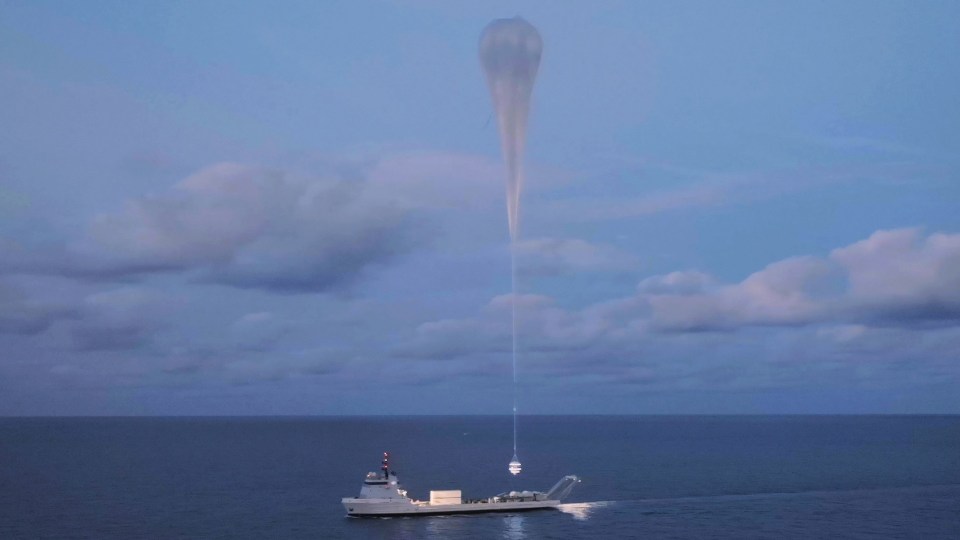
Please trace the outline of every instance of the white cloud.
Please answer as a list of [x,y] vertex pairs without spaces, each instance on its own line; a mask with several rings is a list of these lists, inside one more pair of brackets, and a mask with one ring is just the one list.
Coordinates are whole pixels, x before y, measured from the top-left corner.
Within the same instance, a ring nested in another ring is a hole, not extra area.
[[[736,284],[706,287],[710,280],[701,274],[677,273],[649,278],[640,284],[641,295],[647,298],[653,310],[652,321],[657,327],[672,330],[696,330],[729,329],[754,325],[802,325],[834,320],[861,323],[906,324],[921,322],[944,324],[960,319],[960,234],[935,233],[924,237],[919,229],[901,229],[877,232],[866,239],[832,251],[829,257],[798,257],[774,263]],[[669,288],[666,284],[687,284],[686,288]]]
[[[645,294],[652,308],[652,322],[659,328],[670,330],[707,330],[731,328],[747,325],[792,325],[810,322],[821,316],[824,305],[811,293],[817,281],[827,277],[831,269],[825,261],[811,257],[785,259],[749,276],[742,282],[692,294],[686,291],[678,292],[672,291],[664,294],[650,293]],[[709,281],[706,277],[694,274],[698,285]]]
[[188,272],[197,279],[242,287],[284,291],[320,291],[351,284],[369,267],[383,263],[412,248],[414,223],[409,210],[372,194],[366,182],[303,176],[275,170],[223,162],[203,169],[161,194],[129,200],[121,211],[101,215],[93,219],[85,236],[63,252],[8,265],[8,271],[63,274],[69,276],[103,279],[116,279],[156,272]]
[[233,323],[231,330],[233,339],[242,350],[266,351],[274,348],[290,330],[290,324],[286,321],[269,312],[256,312],[246,314]]
[[46,330],[57,321],[72,318],[79,314],[75,300],[60,295],[60,287],[51,287],[49,281],[40,284],[29,278],[5,278],[0,281],[0,334],[37,334]]
[[936,320],[941,319],[960,319],[960,234],[934,233],[924,238],[920,229],[901,229],[888,231],[878,231],[866,239],[833,251],[829,257],[844,269],[850,284],[848,301],[861,315],[900,319]]
[[523,274],[534,275],[556,275],[568,273],[622,271],[636,268],[638,261],[635,256],[613,246],[593,243],[573,238],[538,238],[519,241],[515,247],[519,269]]
[[139,287],[125,287],[94,291],[87,287],[78,286],[70,280],[56,277],[31,277],[19,276],[0,279],[0,334],[38,335],[46,347],[56,351],[64,348],[84,351],[125,349],[140,347],[147,344],[155,332],[163,327],[163,321],[176,305],[176,298]]
[[[869,344],[877,339],[906,343],[904,336],[926,331],[924,326],[915,326],[917,317],[941,323],[933,329],[957,325],[956,299],[960,297],[960,282],[956,279],[960,249],[960,234],[937,233],[923,238],[917,230],[880,231],[868,239],[834,251],[829,257],[795,257],[775,262],[736,283],[723,284],[705,272],[683,271],[643,279],[634,295],[600,302],[580,309],[564,309],[547,296],[525,295],[517,297],[520,340],[528,362],[533,361],[541,372],[585,372],[627,373],[628,367],[652,360],[660,363],[672,357],[692,362],[691,354],[715,355],[709,334],[725,337],[721,342],[728,355],[761,354],[763,349],[754,342],[759,332],[768,332],[777,339],[799,339],[780,353],[818,363],[841,357],[856,349],[884,352]],[[495,355],[509,352],[512,296],[497,296],[474,317],[438,321],[421,325],[415,338],[396,352],[403,357],[449,359],[477,355]],[[884,306],[883,331],[872,331],[879,314],[866,306]],[[931,359],[942,358],[945,349],[937,346],[930,353]],[[887,349],[900,359],[905,353],[902,347]],[[661,366],[661,374],[670,370]]]
[[[499,161],[473,155],[422,151],[390,152],[371,160],[321,166],[332,174],[305,174],[235,163],[218,163],[199,170],[165,191],[127,200],[120,209],[95,216],[77,239],[67,241],[64,249],[22,249],[0,261],[0,274],[58,275],[95,280],[123,280],[158,273],[179,273],[196,280],[283,292],[307,292],[337,290],[348,287],[372,268],[389,263],[442,231],[426,225],[446,211],[492,211],[503,204],[503,170]],[[558,272],[559,267],[596,269],[624,263],[625,255],[608,246],[593,246],[577,240],[550,240],[535,246],[540,251],[552,249],[540,269]]]
[[293,377],[306,377],[332,375],[341,371],[353,355],[347,351],[333,350],[310,350],[283,354],[275,354],[268,356],[248,356],[226,362],[220,369],[220,375],[227,381],[233,384],[252,384],[268,381],[277,381]]
[[664,275],[653,276],[642,280],[638,286],[638,291],[642,294],[691,294],[702,293],[714,284],[714,278],[706,273],[693,270],[677,271]]
[[141,347],[149,343],[155,332],[161,328],[164,316],[170,309],[170,299],[145,289],[132,287],[126,287],[92,294],[86,297],[80,305],[78,318],[70,327],[70,334],[75,348],[82,351],[131,349]]
[[[397,355],[408,357],[447,359],[483,353],[503,353],[512,350],[512,315],[514,295],[500,295],[492,299],[476,317],[463,319],[446,319],[422,324],[417,329],[415,338],[397,349]],[[583,347],[603,334],[607,330],[604,318],[598,310],[579,313],[566,310],[556,305],[553,299],[539,295],[525,294],[516,296],[517,323],[522,340],[521,348],[525,351],[542,351]]]

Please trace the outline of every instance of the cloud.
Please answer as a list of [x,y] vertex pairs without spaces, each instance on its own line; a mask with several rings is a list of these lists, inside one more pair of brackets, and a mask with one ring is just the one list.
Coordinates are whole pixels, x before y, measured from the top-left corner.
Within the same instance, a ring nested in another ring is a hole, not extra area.
[[77,316],[77,307],[73,302],[42,291],[38,285],[23,279],[7,278],[0,281],[0,334],[12,334],[31,335],[42,333],[58,320],[68,319]]
[[693,270],[677,271],[664,275],[654,276],[642,280],[638,286],[638,292],[645,294],[675,294],[680,295],[701,293],[714,284],[714,278],[706,273]]
[[231,329],[234,340],[240,349],[254,351],[267,351],[275,348],[289,332],[291,328],[288,322],[269,312],[257,312],[244,315],[233,324]]
[[833,251],[829,257],[845,270],[849,284],[848,303],[860,319],[886,319],[892,321],[960,321],[960,234],[935,233],[924,238],[921,230],[916,228],[876,232],[866,239]]
[[518,332],[522,335],[522,349],[527,352],[565,350],[581,347],[597,337],[605,330],[603,320],[592,312],[578,313],[568,311],[556,305],[553,299],[542,295],[522,294],[515,297],[511,295],[501,295],[493,298],[481,311],[477,317],[462,319],[448,319],[425,323],[419,326],[412,341],[402,345],[395,350],[398,357],[448,359],[484,353],[505,353],[512,350],[512,322],[513,299],[516,298]]
[[221,374],[226,381],[236,385],[242,385],[278,381],[293,377],[329,376],[339,373],[347,363],[355,358],[356,354],[349,351],[333,349],[312,349],[280,354],[247,356],[227,362],[221,367]]
[[[493,211],[503,206],[503,166],[496,160],[465,154],[418,151],[386,152],[374,158],[314,165],[326,174],[306,174],[237,163],[217,163],[199,170],[164,191],[126,200],[121,208],[92,217],[76,237],[63,242],[64,247],[56,249],[15,245],[0,262],[0,274],[54,275],[86,280],[127,282],[155,274],[178,274],[195,281],[287,293],[334,291],[347,289],[375,268],[388,265],[440,233],[440,229],[426,226],[434,219],[442,219],[445,212]],[[611,265],[619,254],[604,246],[594,246],[592,256],[574,241],[554,245],[553,259],[543,271],[558,271],[557,264]],[[556,183],[564,174],[552,174],[550,180]]]
[[[798,257],[776,262],[736,284],[705,287],[710,278],[701,274],[672,274],[650,278],[640,284],[640,293],[652,306],[652,323],[660,329],[683,331],[734,329],[745,326],[788,326],[833,322],[853,324],[953,324],[960,319],[960,234],[935,233],[925,237],[920,229],[879,230],[866,239],[832,251],[828,257]],[[667,283],[690,283],[683,292],[663,287]]]
[[79,307],[77,320],[69,327],[74,349],[80,351],[94,351],[123,350],[139,348],[149,344],[155,332],[160,329],[162,316],[169,307],[167,302],[157,294],[140,288],[127,287],[92,294],[85,298]]
[[635,256],[613,246],[591,243],[580,239],[570,238],[539,238],[519,241],[515,246],[518,268],[523,275],[557,275],[570,273],[622,271],[635,268],[638,263]]
[[[841,369],[830,362],[843,361],[855,350],[872,350],[893,365],[918,348],[902,347],[914,333],[957,328],[960,293],[960,234],[937,233],[925,237],[918,229],[879,231],[867,239],[836,250],[826,257],[802,256],[779,260],[735,283],[725,283],[700,271],[680,271],[642,279],[634,295],[603,301],[577,309],[565,309],[548,297],[532,295],[517,296],[520,343],[527,368],[541,374],[575,374],[665,382],[669,378],[676,384],[697,384],[689,377],[712,377],[737,368],[738,363],[778,363],[780,372],[795,371],[781,362],[784,358],[819,365],[826,371]],[[510,350],[511,296],[496,296],[476,316],[421,324],[414,339],[393,351],[399,357],[453,361],[459,359],[504,357]],[[757,339],[777,341],[778,356],[769,356]],[[930,347],[929,367],[944,357],[946,347]],[[915,324],[918,319],[939,324],[931,327]],[[773,382],[772,374],[753,376]],[[955,372],[940,365],[937,371]],[[879,340],[888,345],[869,345]],[[937,342],[953,343],[945,337]]]
[[[799,325],[811,322],[822,316],[823,305],[814,296],[815,289],[831,272],[831,266],[825,261],[811,257],[799,257],[775,263],[749,276],[740,283],[692,292],[694,289],[674,290],[663,293],[643,293],[652,308],[652,322],[658,328],[668,330],[693,331],[725,329],[751,325]],[[695,274],[686,280],[695,282],[701,287],[710,280],[707,276]],[[678,276],[672,281],[683,282]],[[669,276],[660,280],[669,280]]]
[[365,182],[300,176],[275,170],[223,162],[201,170],[181,181],[166,193],[129,200],[121,211],[98,216],[92,221],[84,237],[60,253],[43,256],[28,252],[29,258],[6,263],[7,272],[52,273],[90,279],[124,279],[152,273],[188,272],[198,280],[247,288],[257,288],[283,292],[321,291],[348,286],[372,265],[383,264],[414,246],[413,220],[408,210],[372,195]]
[[45,346],[51,350],[98,351],[140,348],[149,344],[154,334],[163,328],[166,317],[175,306],[176,300],[168,295],[137,287],[124,287],[90,292],[88,287],[81,287],[67,279],[55,277],[19,277],[0,278],[0,334],[40,336]]

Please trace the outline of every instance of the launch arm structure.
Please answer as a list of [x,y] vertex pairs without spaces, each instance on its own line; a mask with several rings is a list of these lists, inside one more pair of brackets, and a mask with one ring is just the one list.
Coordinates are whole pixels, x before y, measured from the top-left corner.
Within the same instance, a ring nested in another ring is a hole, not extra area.
[[576,475],[567,475],[559,480],[546,494],[548,500],[562,500],[567,497],[575,486],[580,480]]

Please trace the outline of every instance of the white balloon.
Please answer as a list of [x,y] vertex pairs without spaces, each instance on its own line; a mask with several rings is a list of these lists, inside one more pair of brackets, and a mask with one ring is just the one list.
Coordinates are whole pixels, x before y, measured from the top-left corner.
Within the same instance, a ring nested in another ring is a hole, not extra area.
[[496,113],[503,153],[507,168],[507,209],[511,240],[516,240],[519,233],[520,199],[524,179],[523,160],[531,94],[537,73],[542,52],[542,40],[536,29],[521,17],[507,19],[499,19],[492,22],[482,31],[479,47],[480,61],[484,70]]

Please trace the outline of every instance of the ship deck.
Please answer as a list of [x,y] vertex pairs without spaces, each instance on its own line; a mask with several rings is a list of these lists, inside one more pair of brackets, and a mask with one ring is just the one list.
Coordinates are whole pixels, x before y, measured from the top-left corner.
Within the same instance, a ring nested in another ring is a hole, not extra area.
[[353,511],[348,511],[348,517],[399,517],[435,515],[447,515],[489,513],[508,513],[555,509],[560,501],[544,501],[490,503],[486,502],[475,502],[447,505],[437,505],[421,504],[402,509],[391,508],[380,511],[375,508],[357,508]]

